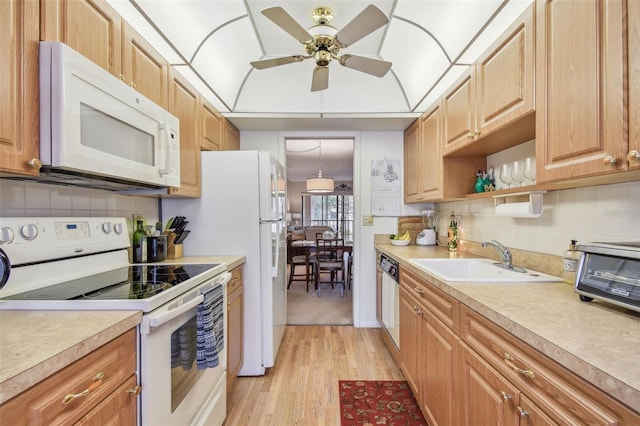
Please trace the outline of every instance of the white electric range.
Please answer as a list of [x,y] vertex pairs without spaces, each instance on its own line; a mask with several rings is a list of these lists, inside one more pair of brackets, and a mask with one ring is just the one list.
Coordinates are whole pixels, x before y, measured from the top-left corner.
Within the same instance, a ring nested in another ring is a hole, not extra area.
[[[0,290],[0,309],[9,310],[142,310],[143,316],[138,335],[139,349],[138,366],[139,384],[142,388],[139,398],[139,425],[202,424],[222,424],[226,414],[226,350],[224,344],[226,329],[226,285],[231,276],[222,263],[200,264],[162,263],[158,264],[128,264],[129,233],[125,218],[73,218],[32,218],[0,218],[0,249],[4,251],[3,275],[8,278]],[[199,311],[209,313],[217,344],[208,368],[198,360],[197,336],[203,325],[197,321]]]

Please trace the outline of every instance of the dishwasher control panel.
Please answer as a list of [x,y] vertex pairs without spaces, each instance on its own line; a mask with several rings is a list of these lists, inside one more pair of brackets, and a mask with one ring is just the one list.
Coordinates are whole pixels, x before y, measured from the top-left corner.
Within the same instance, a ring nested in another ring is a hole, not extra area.
[[398,262],[388,256],[384,254],[381,254],[380,262],[380,266],[382,270],[392,277],[396,282],[399,282],[399,266]]

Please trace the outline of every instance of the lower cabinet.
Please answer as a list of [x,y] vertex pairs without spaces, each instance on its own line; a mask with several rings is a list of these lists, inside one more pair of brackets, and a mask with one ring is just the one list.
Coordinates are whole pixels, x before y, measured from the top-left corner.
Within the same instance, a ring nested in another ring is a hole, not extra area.
[[400,366],[430,426],[445,425],[634,425],[640,424],[640,414],[627,407],[460,302],[401,266],[400,278]]
[[243,283],[243,266],[238,266],[230,271],[233,276],[227,286],[227,319],[228,323],[227,352],[227,393],[232,392],[239,372],[243,364]]
[[136,348],[136,330],[132,329],[6,402],[0,406],[0,418],[3,424],[19,425],[36,424],[115,424],[126,426],[137,424],[137,399],[140,389],[137,385],[136,364],[137,355]]

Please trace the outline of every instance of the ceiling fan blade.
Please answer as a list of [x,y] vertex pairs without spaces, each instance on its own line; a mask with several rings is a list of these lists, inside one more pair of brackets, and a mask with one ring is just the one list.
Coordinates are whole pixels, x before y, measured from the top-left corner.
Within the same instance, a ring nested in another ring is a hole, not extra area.
[[313,37],[309,34],[307,30],[303,27],[294,19],[281,7],[271,7],[261,11],[262,14],[300,42],[305,44],[311,41]]
[[383,77],[390,69],[393,63],[382,60],[355,55],[346,54],[340,57],[340,64],[346,67],[379,77]]
[[292,56],[282,57],[250,62],[253,67],[260,70],[273,67],[287,64],[297,62],[304,61],[305,57],[298,55],[294,55]]
[[334,42],[341,48],[347,47],[374,31],[388,23],[389,21],[387,17],[380,9],[373,5],[369,5],[358,15],[337,33],[334,38]]
[[312,92],[324,90],[328,88],[328,84],[329,70],[328,66],[317,66],[314,68],[311,89]]

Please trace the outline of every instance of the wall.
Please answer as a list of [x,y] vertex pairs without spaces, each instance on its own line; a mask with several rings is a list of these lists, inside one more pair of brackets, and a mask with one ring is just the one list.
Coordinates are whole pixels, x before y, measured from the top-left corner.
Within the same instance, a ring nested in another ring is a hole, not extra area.
[[[376,289],[374,235],[395,233],[397,229],[397,217],[375,217],[373,226],[362,226],[362,215],[371,215],[371,202],[370,169],[372,160],[387,159],[403,159],[404,132],[250,132],[242,131],[240,138],[241,150],[252,150],[261,149],[268,150],[286,166],[285,138],[324,138],[354,138],[354,170],[353,189],[355,206],[354,235],[354,270],[353,303],[354,325],[358,327],[379,327],[375,316],[376,298]],[[431,204],[417,205],[407,205],[401,204],[401,216],[417,215],[421,209],[431,206]],[[401,169],[398,174],[404,175]]]
[[118,195],[113,192],[57,185],[53,185],[23,181],[17,181],[0,179],[0,217],[23,217],[27,216],[42,217],[46,216],[57,217],[95,217],[99,216],[114,217],[126,217],[131,233],[133,213],[142,215],[148,223],[153,224],[158,220],[158,202],[156,198]]
[[594,242],[640,241],[640,181],[555,191],[544,194],[544,212],[539,218],[513,218],[496,216],[493,199],[469,200],[437,204],[437,210],[440,216],[439,234],[445,235],[451,210],[462,217],[462,224],[459,232],[460,238],[479,242],[495,239],[509,247],[559,256],[568,248],[571,239],[576,239],[579,243]]

